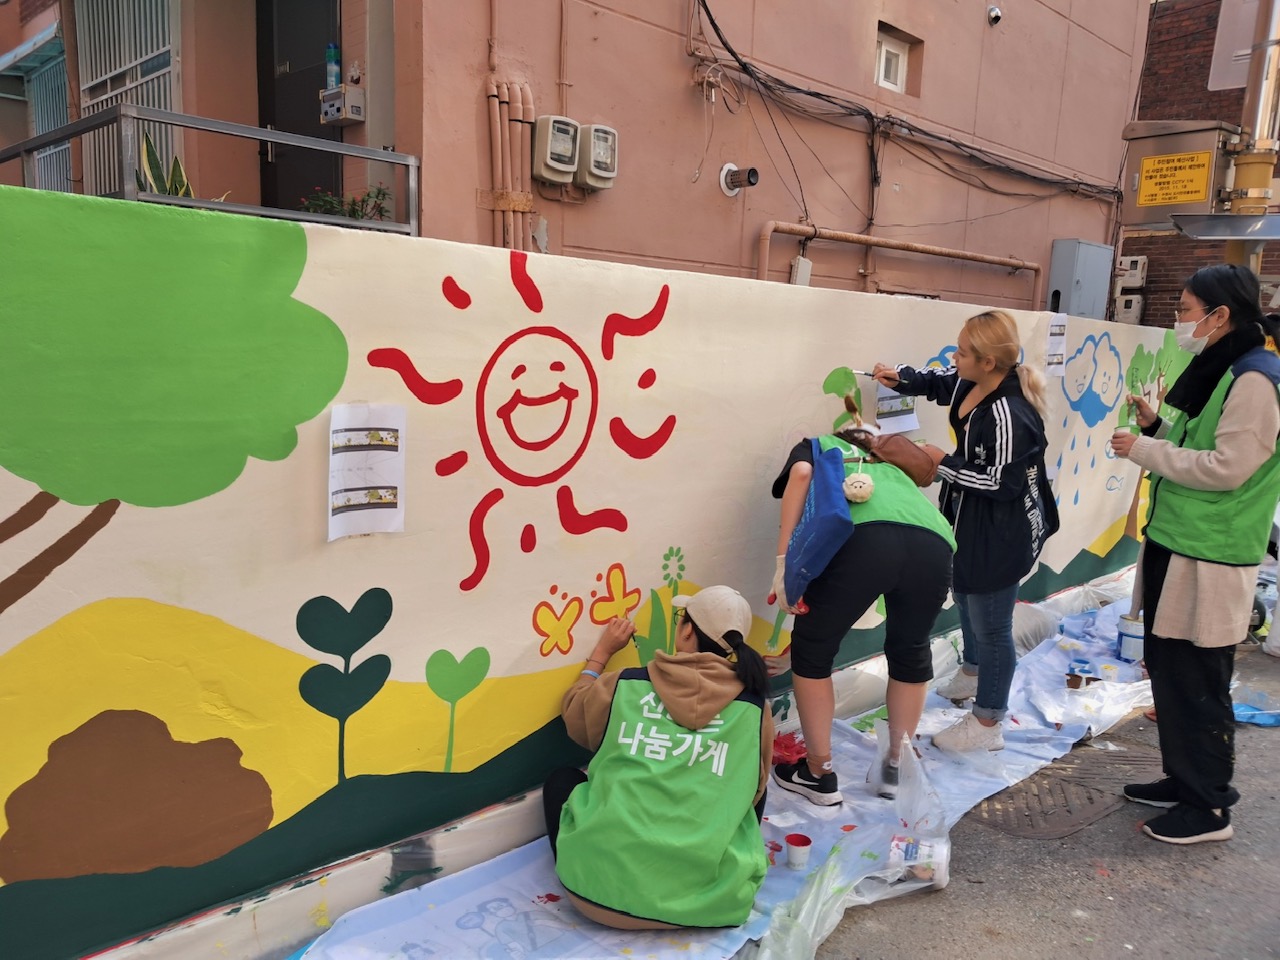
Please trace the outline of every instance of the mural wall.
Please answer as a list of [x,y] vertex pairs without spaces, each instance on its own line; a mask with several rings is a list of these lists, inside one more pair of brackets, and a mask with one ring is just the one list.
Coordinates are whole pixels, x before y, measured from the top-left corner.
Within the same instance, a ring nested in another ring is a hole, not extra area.
[[[637,618],[638,641],[614,666],[644,660],[668,645],[673,592],[722,581],[739,587],[756,608],[755,646],[777,652],[789,642],[788,621],[768,605],[778,513],[768,487],[795,439],[831,428],[847,388],[872,396],[872,384],[850,372],[883,361],[946,363],[968,305],[801,288],[0,187],[0,595],[0,928],[21,957],[60,957],[101,945],[337,859],[436,826],[537,784],[550,767],[584,759],[563,734],[557,704],[603,624],[616,615]],[[1132,560],[1138,471],[1105,450],[1129,384],[1160,396],[1178,358],[1162,331],[1069,320],[1064,377],[1052,380],[1051,455],[1064,522],[1023,594],[1034,598]],[[403,460],[404,481],[334,494],[330,451],[349,443]],[[329,540],[331,512],[399,510],[404,531]],[[402,411],[403,427],[331,432],[333,405],[387,404]],[[1028,363],[1044,363],[1051,315],[1019,314]],[[920,437],[948,444],[945,410],[920,406]],[[846,644],[846,663],[876,641],[873,614]]]

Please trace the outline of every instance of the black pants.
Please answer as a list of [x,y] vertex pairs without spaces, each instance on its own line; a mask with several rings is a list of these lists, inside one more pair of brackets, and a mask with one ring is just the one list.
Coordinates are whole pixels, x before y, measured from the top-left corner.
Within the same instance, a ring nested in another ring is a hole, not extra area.
[[[549,776],[543,787],[544,816],[548,835],[554,858],[557,851],[557,842],[560,825],[561,811],[573,790],[588,779],[586,773],[579,768],[557,768]],[[762,819],[767,791],[764,791],[755,806],[757,822]]]
[[791,664],[794,675],[812,680],[830,677],[841,644],[856,621],[883,595],[886,612],[884,650],[889,678],[906,683],[923,683],[932,679],[931,631],[951,587],[952,551],[942,537],[926,529],[898,523],[860,523],[820,575],[807,586],[804,597],[811,612],[796,617],[792,633]]
[[1164,772],[1179,784],[1181,802],[1206,810],[1230,808],[1240,797],[1231,784],[1234,762],[1234,714],[1229,688],[1233,670],[1235,646],[1200,648],[1188,640],[1156,636],[1151,628],[1163,589],[1171,554],[1167,549],[1146,540],[1143,556],[1144,658],[1152,686]]

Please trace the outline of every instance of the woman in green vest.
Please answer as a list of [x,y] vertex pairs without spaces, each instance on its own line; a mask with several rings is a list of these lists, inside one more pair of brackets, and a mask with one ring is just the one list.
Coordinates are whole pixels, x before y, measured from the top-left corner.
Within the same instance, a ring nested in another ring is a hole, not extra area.
[[605,672],[607,661],[628,643],[636,627],[626,619],[611,620],[561,707],[569,736],[595,754],[585,774],[574,767],[554,771],[543,788],[544,810],[557,873],[577,910],[596,922],[622,929],[737,926],[746,921],[769,864],[759,826],[774,737],[764,659],[745,642],[753,621],[750,605],[738,592],[724,585],[673,598],[673,609],[682,611],[675,629],[675,654],[658,651],[647,667]]
[[1142,434],[1116,433],[1110,442],[1114,452],[1151,472],[1148,519],[1134,590],[1143,608],[1145,662],[1151,681],[1165,778],[1152,783],[1127,785],[1123,790],[1129,800],[1170,809],[1145,823],[1144,833],[1175,845],[1231,838],[1230,808],[1240,797],[1233,785],[1234,723],[1230,686],[1235,647],[1247,634],[1259,563],[1264,555],[1280,491],[1280,357],[1280,320],[1261,314],[1259,280],[1244,266],[1225,264],[1201,268],[1187,281],[1174,311],[1176,340],[1194,357],[1163,400],[1175,413],[1167,422],[1139,397],[1130,396]]
[[[806,611],[785,595],[786,548],[801,516],[813,472],[812,443],[807,439],[796,444],[772,487],[773,496],[781,500],[777,569],[772,588],[781,607],[796,615],[789,658],[806,752],[805,758],[773,768],[774,783],[819,805],[835,805],[843,801],[832,759],[831,730],[835,708],[832,672],[839,647],[853,625],[882,595],[885,599],[886,625],[884,648],[889,676],[886,693],[890,746],[884,761],[867,774],[877,793],[888,800],[897,796],[902,738],[914,736],[933,675],[930,633],[948,594],[956,542],[949,524],[908,475],[892,464],[869,459],[851,444],[846,432],[817,437],[823,452],[835,446],[843,451],[852,534],[819,575],[805,588]],[[852,396],[845,399],[846,410],[861,424]],[[925,446],[935,462],[942,458],[941,449]]]

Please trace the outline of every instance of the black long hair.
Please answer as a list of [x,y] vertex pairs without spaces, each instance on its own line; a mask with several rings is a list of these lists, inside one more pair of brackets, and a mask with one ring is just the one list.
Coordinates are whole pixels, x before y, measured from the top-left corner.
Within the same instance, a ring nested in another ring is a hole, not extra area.
[[1255,322],[1280,346],[1280,316],[1263,314],[1260,304],[1260,284],[1256,275],[1247,267],[1236,264],[1215,264],[1200,268],[1186,280],[1184,288],[1202,302],[1210,310],[1222,306],[1229,307],[1229,321],[1233,330],[1241,329]]
[[[770,684],[766,666],[760,654],[746,643],[742,635],[737,631],[728,631],[724,636],[724,641],[728,643],[736,657],[734,664],[735,674],[748,694],[757,697],[763,702],[767,704],[770,692]],[[727,659],[729,655],[727,651],[700,628],[686,612],[684,618],[694,630],[698,652],[709,652]]]

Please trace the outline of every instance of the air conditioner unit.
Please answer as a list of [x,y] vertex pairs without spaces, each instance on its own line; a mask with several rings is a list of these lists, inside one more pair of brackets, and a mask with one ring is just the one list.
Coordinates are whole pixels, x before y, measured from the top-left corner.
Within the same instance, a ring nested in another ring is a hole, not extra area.
[[1117,286],[1121,289],[1141,288],[1145,285],[1148,261],[1147,256],[1122,256],[1117,259],[1116,270]]
[[1114,317],[1117,322],[1137,325],[1141,320],[1144,300],[1143,296],[1134,294],[1115,296],[1114,305]]

